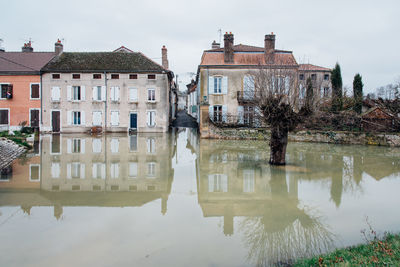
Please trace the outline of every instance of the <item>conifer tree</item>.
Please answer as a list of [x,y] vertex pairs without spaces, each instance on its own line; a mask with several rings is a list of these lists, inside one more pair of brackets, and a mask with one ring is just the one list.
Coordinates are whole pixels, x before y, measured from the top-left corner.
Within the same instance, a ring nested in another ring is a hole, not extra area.
[[335,67],[332,71],[331,73],[332,93],[332,111],[337,112],[341,110],[342,110],[343,104],[342,79],[341,75],[341,71],[339,63],[336,63]]
[[312,82],[310,77],[308,77],[306,81],[306,96],[305,105],[305,109],[307,112],[308,113],[312,113],[313,111],[313,105],[314,95]]
[[353,83],[353,89],[354,107],[354,111],[358,113],[359,114],[361,114],[362,108],[363,90],[363,86],[362,77],[361,75],[357,73],[354,78]]

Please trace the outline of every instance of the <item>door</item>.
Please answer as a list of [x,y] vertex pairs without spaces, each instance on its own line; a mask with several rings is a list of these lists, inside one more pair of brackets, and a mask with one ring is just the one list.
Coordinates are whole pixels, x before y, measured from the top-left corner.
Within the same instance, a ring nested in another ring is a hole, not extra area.
[[60,111],[52,111],[52,131],[55,132],[60,132]]
[[32,128],[38,128],[39,126],[39,110],[33,109],[31,110],[30,111],[30,124]]
[[130,116],[130,128],[132,129],[136,129],[137,127],[137,114],[135,113],[131,113]]

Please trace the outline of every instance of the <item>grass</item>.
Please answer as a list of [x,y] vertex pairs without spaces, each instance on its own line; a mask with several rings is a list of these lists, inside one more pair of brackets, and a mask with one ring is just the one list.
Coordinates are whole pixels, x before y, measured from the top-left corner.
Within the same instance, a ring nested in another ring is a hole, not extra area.
[[[339,249],[329,254],[313,257],[314,258],[300,260],[293,265],[298,267],[309,266],[400,266],[400,234],[385,234],[383,238],[379,239],[374,230],[370,230],[371,232],[369,237],[363,232],[364,236],[366,239],[367,243],[342,249]],[[374,237],[371,240],[370,236]]]
[[2,131],[4,132],[0,132],[0,137],[4,137],[14,142],[27,148],[28,149],[32,149],[32,146],[28,143],[26,142],[26,138],[30,136],[32,134],[27,133],[23,133],[19,131],[13,131],[14,135],[9,135],[7,131]]

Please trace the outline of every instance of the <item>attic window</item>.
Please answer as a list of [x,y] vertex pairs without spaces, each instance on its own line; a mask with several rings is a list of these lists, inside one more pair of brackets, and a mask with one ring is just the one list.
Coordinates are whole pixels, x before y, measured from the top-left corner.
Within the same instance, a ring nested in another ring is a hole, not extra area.
[[138,79],[138,75],[136,74],[130,74],[129,77],[129,79]]
[[52,79],[60,79],[60,74],[52,74]]
[[156,75],[154,74],[149,74],[148,77],[148,79],[156,79]]
[[300,80],[304,80],[304,74],[300,74],[299,77]]
[[324,76],[324,80],[329,80],[329,74],[325,74]]
[[101,74],[93,74],[93,79],[101,79]]
[[80,74],[72,74],[72,78],[75,79],[80,79]]
[[316,80],[316,74],[311,74],[311,80]]
[[119,74],[111,74],[111,79],[119,79]]

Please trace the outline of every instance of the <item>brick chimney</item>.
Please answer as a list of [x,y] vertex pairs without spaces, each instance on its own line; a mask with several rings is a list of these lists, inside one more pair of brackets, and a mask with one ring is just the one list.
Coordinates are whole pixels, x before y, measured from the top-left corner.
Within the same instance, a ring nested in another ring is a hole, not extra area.
[[167,49],[164,44],[161,50],[162,52],[162,64],[163,68],[167,69],[167,70],[169,69],[169,65],[167,55]]
[[219,49],[220,47],[220,43],[216,43],[215,39],[212,44],[212,49]]
[[273,64],[274,62],[275,43],[275,36],[273,32],[270,33],[272,34],[265,35],[265,41],[264,39],[265,45],[265,55],[266,63],[269,64]]
[[24,43],[24,46],[22,48],[22,52],[33,52],[33,47],[31,45],[31,41],[27,42],[29,43]]
[[56,56],[60,55],[63,51],[63,45],[59,39],[58,39],[56,43],[55,44],[55,54]]
[[225,32],[227,33],[224,36],[224,62],[227,63],[233,63],[234,61],[234,52],[233,48],[234,42],[234,37],[232,33],[231,32],[229,33]]

